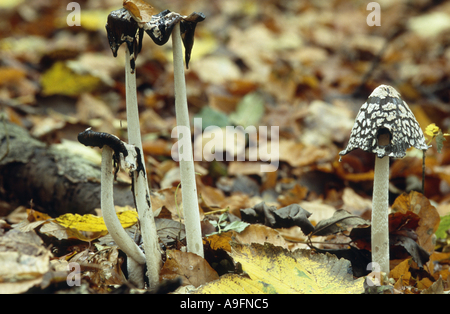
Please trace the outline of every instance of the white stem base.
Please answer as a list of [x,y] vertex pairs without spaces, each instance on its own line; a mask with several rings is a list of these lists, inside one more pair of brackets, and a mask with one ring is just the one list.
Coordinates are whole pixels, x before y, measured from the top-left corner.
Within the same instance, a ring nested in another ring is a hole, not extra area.
[[[380,158],[376,157],[375,164],[375,172],[373,193],[371,230],[372,234],[371,240],[372,254],[372,261],[378,264],[380,268],[379,270],[389,275],[389,223],[388,219],[389,211],[389,157]],[[375,270],[374,265],[371,270]]]
[[[180,160],[181,185],[182,189],[182,199],[185,222],[187,246],[187,251],[198,255],[204,258],[203,241],[202,243],[199,209],[195,176],[193,157],[192,145],[183,145],[183,151],[179,156],[188,156],[188,160]],[[182,43],[179,23],[177,23],[172,32],[173,51],[174,73],[175,102],[177,127],[185,127],[185,131],[183,135],[188,137],[191,142],[190,125],[187,101],[182,48]]]
[[141,153],[141,159],[140,161],[143,166],[141,173],[133,172],[134,191],[137,209],[139,216],[147,266],[147,275],[149,279],[149,285],[151,289],[159,283],[159,273],[162,263],[155,223],[151,204],[148,184],[146,175],[145,164],[142,147],[141,138],[139,117],[136,90],[136,77],[135,73],[131,73],[131,69],[129,60],[130,54],[128,49],[126,49],[125,71],[126,87],[127,126],[128,136],[128,142],[138,148]]
[[101,195],[101,208],[104,221],[109,233],[121,250],[127,254],[128,260],[128,270],[130,282],[139,288],[144,288],[144,283],[143,270],[145,262],[145,257],[143,253],[136,244],[125,231],[120,223],[115,211],[113,197],[113,184],[114,178],[112,162],[112,156],[113,152],[111,148],[105,145],[102,150]]

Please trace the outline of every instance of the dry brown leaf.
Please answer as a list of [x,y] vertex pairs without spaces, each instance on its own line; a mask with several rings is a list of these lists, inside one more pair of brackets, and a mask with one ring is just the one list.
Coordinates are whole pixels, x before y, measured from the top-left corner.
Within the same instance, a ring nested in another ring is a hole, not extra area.
[[89,257],[86,262],[81,264],[82,268],[86,267],[90,270],[84,274],[89,277],[91,283],[97,285],[98,290],[101,292],[108,292],[111,285],[119,285],[124,283],[126,279],[121,269],[121,265],[123,261],[119,256],[119,252],[118,248],[114,246],[115,247],[109,247],[97,252]]
[[287,206],[293,204],[297,204],[299,203],[306,198],[308,192],[308,188],[301,186],[297,183],[293,188],[285,192],[277,198],[278,202],[283,206]]
[[279,146],[279,155],[280,161],[288,162],[291,166],[296,167],[300,167],[310,165],[318,162],[333,161],[336,157],[336,153],[333,148],[327,147],[322,147],[310,145],[305,145],[301,143],[291,140],[280,139]]
[[369,210],[372,208],[372,203],[371,199],[361,197],[361,196],[356,193],[353,189],[349,188],[345,188],[342,197],[344,204],[342,205],[342,209],[344,209],[354,214],[361,215],[364,211]]
[[[152,191],[150,196],[152,205],[154,211],[158,210],[164,206],[171,212],[172,218],[176,220],[179,219],[179,214],[176,206],[175,199],[175,195],[176,187],[172,187],[170,188],[164,189],[157,191]],[[176,200],[179,206],[180,214],[182,210],[182,202],[181,189],[178,189]]]
[[205,283],[218,279],[219,277],[216,271],[209,265],[207,261],[194,253],[184,252],[173,250],[169,250],[166,252],[167,258],[160,273],[160,280],[167,280],[174,279],[180,276],[183,281],[183,286],[190,285],[197,287]]
[[42,282],[44,274],[50,270],[50,260],[52,253],[45,247],[43,241],[34,231],[22,232],[18,230],[10,230],[0,238],[0,263],[3,267],[0,267],[0,293],[21,293],[26,291],[33,286]]
[[270,243],[276,246],[280,246],[284,248],[288,248],[287,242],[284,239],[279,233],[279,232],[269,227],[263,225],[257,224],[250,224],[245,230],[240,233],[237,233],[235,236],[236,241],[243,244],[260,243],[258,244]]
[[129,11],[133,16],[137,22],[139,22],[146,23],[150,21],[154,12],[154,8],[149,4],[143,0],[124,0],[123,3],[123,7]]
[[205,240],[209,242],[211,249],[215,250],[222,249],[228,252],[231,252],[231,247],[230,243],[235,233],[234,231],[226,231],[228,232],[223,232],[219,234],[215,234],[207,236]]
[[411,263],[411,258],[409,258],[398,264],[395,268],[390,271],[389,277],[394,279],[396,280],[395,287],[396,289],[400,289],[404,286],[408,286],[410,283],[411,276],[411,272],[409,272],[409,270]]
[[[450,271],[450,252],[442,253],[444,252],[434,252],[430,257],[430,261],[426,264],[428,265],[430,270],[430,274],[437,280],[440,276],[442,277],[444,281],[447,281],[449,277]],[[438,265],[436,264],[444,265],[448,265],[443,267],[441,268],[443,269],[438,269],[433,266]]]
[[434,249],[433,236],[439,226],[440,218],[438,213],[435,207],[431,205],[429,200],[419,192],[412,191],[408,194],[402,194],[397,198],[392,206],[393,213],[397,211],[403,213],[410,211],[416,214],[420,217],[419,225],[416,231],[418,238],[418,244],[429,253],[433,253]]

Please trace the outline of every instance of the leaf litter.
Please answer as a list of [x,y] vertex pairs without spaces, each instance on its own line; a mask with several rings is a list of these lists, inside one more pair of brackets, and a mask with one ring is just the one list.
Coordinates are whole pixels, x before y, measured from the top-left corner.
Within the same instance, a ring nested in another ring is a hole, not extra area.
[[[357,110],[371,90],[390,77],[411,106],[432,148],[426,153],[425,194],[418,193],[422,176],[422,157],[410,151],[405,158],[392,161],[390,231],[392,253],[389,291],[395,293],[449,293],[450,239],[448,217],[449,168],[448,127],[448,54],[445,43],[448,26],[439,12],[450,12],[448,3],[431,2],[425,11],[419,3],[407,6],[396,2],[383,9],[383,25],[377,29],[366,26],[365,6],[347,6],[332,0],[329,7],[305,1],[289,2],[226,1],[215,4],[203,0],[167,8],[179,12],[209,12],[196,31],[194,48],[190,38],[187,43],[192,50],[187,77],[188,100],[192,116],[203,118],[204,125],[280,126],[279,166],[276,172],[260,173],[264,151],[260,150],[257,161],[226,160],[227,148],[221,148],[225,160],[208,163],[204,160],[195,163],[202,175],[198,180],[205,251],[205,260],[184,253],[185,239],[180,192],[175,198],[178,165],[170,159],[172,140],[169,133],[175,125],[170,59],[167,47],[155,47],[135,60],[143,138],[158,233],[166,253],[161,278],[174,290],[179,286],[195,285],[197,292],[234,293],[233,288],[249,292],[362,293],[367,264],[370,260],[370,218],[373,157],[357,151],[337,162],[337,153],[345,145]],[[76,135],[87,126],[125,138],[123,63],[111,56],[104,27],[110,7],[88,1],[83,11],[82,26],[71,28],[66,25],[66,7],[53,0],[44,11],[43,4],[14,4],[0,14],[5,22],[1,25],[0,52],[3,62],[0,68],[0,95],[3,116],[37,138],[42,147],[63,142],[69,148]],[[109,237],[98,213],[56,215],[39,201],[38,195],[26,196],[18,203],[4,185],[0,191],[0,258],[4,272],[0,273],[0,292],[69,292],[66,282],[69,262],[80,262],[83,278],[78,292],[92,293],[122,291],[126,276],[125,257]],[[147,11],[143,1],[126,1],[126,6],[141,22],[148,22],[155,12]],[[124,224],[129,235],[141,245],[137,218],[129,210],[131,225]],[[7,156],[0,161],[2,176],[12,156]],[[242,148],[248,158],[250,146],[247,138]],[[154,8],[166,8],[160,1],[151,1]],[[19,204],[28,208],[27,212],[13,211]],[[436,18],[443,21],[437,24],[420,22]],[[35,18],[26,18],[25,12],[33,12]],[[195,142],[203,150],[206,142]],[[277,276],[286,276],[281,284]],[[0,153],[7,151],[2,143]],[[271,148],[270,138],[265,148]]]

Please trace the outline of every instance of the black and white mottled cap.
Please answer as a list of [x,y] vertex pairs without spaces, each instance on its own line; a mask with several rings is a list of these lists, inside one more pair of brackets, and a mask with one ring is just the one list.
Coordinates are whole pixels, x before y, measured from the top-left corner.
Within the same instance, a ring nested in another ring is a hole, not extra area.
[[[375,89],[362,106],[356,118],[351,133],[347,148],[338,154],[342,156],[357,148],[376,154],[380,158],[386,156],[398,158],[403,158],[406,154],[406,150],[412,146],[420,150],[427,150],[428,146],[425,141],[424,135],[412,112],[407,105],[402,99],[400,95],[393,87],[385,85],[381,85]],[[378,135],[382,132],[389,132],[390,136],[389,144],[382,146],[378,144]]]

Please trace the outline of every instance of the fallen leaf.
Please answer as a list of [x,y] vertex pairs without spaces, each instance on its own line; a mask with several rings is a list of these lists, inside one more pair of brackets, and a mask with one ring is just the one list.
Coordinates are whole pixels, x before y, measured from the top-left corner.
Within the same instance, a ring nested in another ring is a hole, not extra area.
[[433,283],[429,278],[423,278],[416,283],[416,287],[420,290],[425,290],[431,287]]
[[111,285],[118,285],[123,284],[126,280],[121,268],[123,261],[119,256],[119,250],[116,246],[103,249],[88,257],[87,262],[80,265],[90,270],[83,273],[90,278],[90,283],[96,285],[99,292],[108,292]]
[[308,219],[311,215],[311,213],[307,211],[298,204],[293,204],[281,208],[273,212],[275,218],[276,224],[272,227],[277,228],[289,228],[295,226],[300,227],[303,233],[307,235],[313,231],[314,227]]
[[167,245],[172,242],[179,240],[183,240],[186,236],[185,230],[185,226],[179,222],[171,219],[155,218],[155,223],[159,239]]
[[396,282],[394,286],[398,289],[403,287],[404,286],[408,286],[410,283],[411,276],[411,272],[409,270],[411,263],[411,259],[409,258],[398,264],[395,268],[390,271],[389,276],[389,277],[394,279]]
[[[66,239],[75,238],[80,240],[89,242],[95,239],[97,239],[109,233],[102,217],[88,214],[82,216],[77,214],[66,214],[50,220],[46,220],[44,225],[40,229],[39,231],[49,236],[53,236],[59,239]],[[138,215],[136,211],[122,208],[116,213],[121,224],[124,228],[128,228],[134,225],[138,220]]]
[[55,95],[76,96],[85,92],[92,92],[100,86],[101,82],[100,78],[87,74],[78,74],[74,72],[66,65],[62,62],[58,60],[52,67],[42,74],[41,78],[42,90],[42,94],[45,96]]
[[404,213],[410,211],[416,214],[420,217],[419,225],[416,231],[418,238],[418,244],[429,253],[433,253],[434,249],[433,236],[439,227],[440,219],[439,215],[435,207],[431,205],[429,200],[419,192],[412,191],[408,194],[404,193],[397,198],[392,206],[392,211],[394,212],[398,211]]
[[170,280],[181,276],[183,282],[182,286],[191,285],[197,287],[205,283],[218,279],[219,277],[216,271],[209,265],[207,261],[194,253],[184,252],[173,250],[168,250],[166,253],[167,258],[160,273],[160,280]]
[[447,238],[449,230],[450,230],[450,214],[447,215],[442,217],[440,217],[440,223],[438,228],[435,234],[437,238],[443,239]]
[[296,141],[292,140],[280,139],[279,144],[279,160],[284,161],[288,163],[293,167],[298,167],[307,166],[319,162],[332,161],[335,159],[336,153],[334,150],[329,148],[330,147],[325,148],[313,145],[305,145]]
[[267,206],[264,201],[252,207],[240,210],[241,214],[241,219],[246,222],[253,223],[261,223],[272,228],[288,228],[294,226],[299,226],[302,230],[304,234],[309,234],[314,228],[308,218],[311,214],[296,203],[279,209],[277,210],[275,206]]
[[342,200],[344,203],[342,206],[342,208],[354,214],[359,215],[363,213],[367,210],[371,210],[372,206],[372,200],[367,198],[364,198],[359,195],[352,189],[347,187],[348,188],[345,188],[342,196]]
[[52,220],[42,226],[39,230],[42,233],[46,235],[55,237],[60,240],[73,239],[78,239],[86,242],[90,242],[94,240],[104,236],[108,234],[108,230],[96,231],[98,232],[86,231],[78,230],[74,228],[67,228],[57,223],[53,220]]
[[354,248],[356,247],[351,246],[347,249],[320,249],[316,247],[311,246],[316,252],[321,253],[327,253],[335,255],[338,258],[343,258],[350,261],[351,263],[353,275],[356,277],[360,277],[365,276],[370,272],[367,268],[368,264],[372,261],[370,251],[362,249]]
[[[154,211],[158,211],[160,209],[164,206],[169,210],[172,215],[172,219],[179,220],[182,212],[182,196],[181,189],[177,189],[175,185],[174,187],[163,189],[156,191],[151,191],[150,195],[152,206],[154,209]],[[177,208],[177,203],[179,204],[178,209]],[[176,199],[175,197],[176,194]]]
[[292,252],[286,249],[266,243],[265,245],[257,244],[248,245],[233,243],[231,255],[235,262],[240,263],[248,278],[237,274],[220,277],[220,279],[200,287],[195,293],[231,293],[235,294],[250,293],[301,293],[305,294],[316,293],[324,294],[331,293],[360,293],[364,291],[363,284],[364,278],[354,280],[351,272],[350,262],[344,259],[338,259],[332,254],[318,254],[308,250],[299,250]]
[[[428,262],[430,254],[411,238],[406,236],[398,235],[390,235],[390,246],[395,248],[396,246],[400,246],[405,249],[421,269]],[[396,258],[394,257],[402,253],[396,252],[393,248],[391,254],[392,258]]]
[[209,235],[204,239],[209,242],[211,249],[216,250],[222,249],[228,252],[231,252],[231,245],[230,243],[232,239],[232,236],[235,235],[235,232],[231,231],[227,232],[225,232],[218,234]]
[[256,243],[263,244],[267,242],[280,247],[288,248],[287,243],[284,239],[279,232],[269,227],[258,224],[254,224],[249,226],[243,231],[239,233],[235,233],[234,236],[235,241],[242,244],[249,244]]
[[302,186],[298,184],[296,184],[293,188],[283,193],[282,195],[278,196],[277,201],[283,206],[287,206],[292,204],[296,204],[300,202],[305,199],[308,193],[308,188]]
[[150,21],[154,12],[154,8],[149,4],[146,2],[142,0],[124,0],[123,3],[123,7],[129,11],[135,19],[136,21],[141,23],[145,23]]
[[[67,228],[76,229],[80,231],[84,231],[97,232],[107,231],[107,228],[104,222],[103,217],[96,216],[89,214],[82,215],[74,214],[69,213],[55,218],[55,221],[62,226]],[[125,210],[127,211],[118,212],[117,216],[123,228],[128,228],[135,224],[138,220],[138,215],[136,211],[130,210]]]
[[421,294],[443,294],[444,292],[444,283],[442,277],[439,277],[437,281],[436,281],[430,286],[426,289],[421,291]]
[[253,92],[243,97],[241,101],[237,104],[236,111],[228,116],[230,120],[234,125],[241,126],[245,129],[249,126],[259,125],[257,124],[263,116],[265,111],[264,100],[261,94],[257,92]]
[[3,267],[0,267],[0,293],[7,293],[12,294],[25,292],[30,288],[42,282],[44,274],[50,270],[50,259],[52,256],[51,252],[45,247],[43,241],[34,231],[22,232],[18,230],[10,230],[0,238],[0,263]]
[[[404,259],[408,256],[411,256],[421,269],[426,264],[429,259],[430,254],[416,242],[417,236],[414,230],[408,227],[414,228],[417,224],[417,215],[411,212],[404,214],[398,212],[389,214],[389,225],[390,259]],[[352,241],[358,248],[370,251],[371,249],[371,227],[365,228],[353,228],[350,233],[350,237]]]
[[428,264],[429,265],[430,273],[435,279],[438,279],[440,275],[441,277],[442,275],[443,280],[447,280],[449,275],[449,268],[443,268],[441,269],[433,267],[437,264],[446,265],[444,264],[450,265],[450,252],[442,253],[444,252],[435,252],[430,256],[430,260]]
[[351,214],[347,211],[340,209],[341,210],[336,210],[332,217],[324,220],[319,221],[314,230],[312,234],[317,236],[321,236],[333,234],[344,231],[349,227],[361,226],[361,225],[365,226],[369,226],[370,222],[357,216]]

